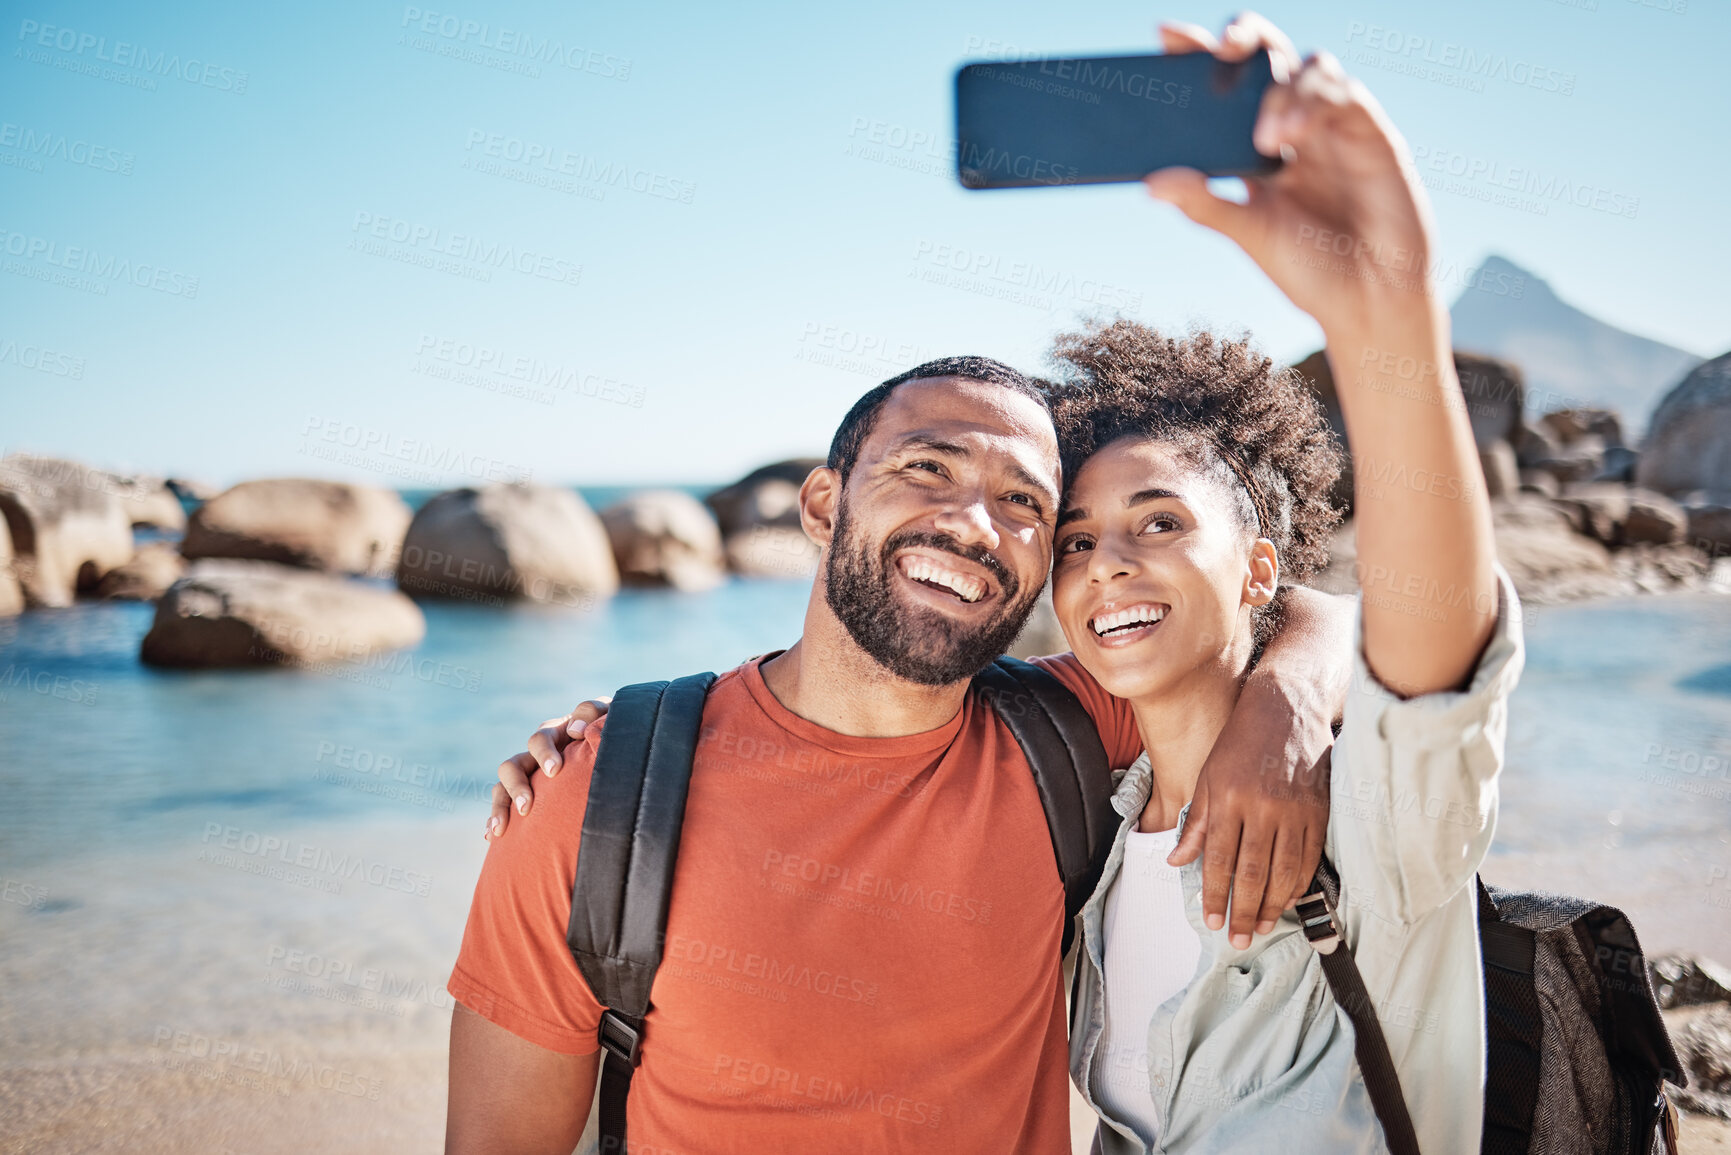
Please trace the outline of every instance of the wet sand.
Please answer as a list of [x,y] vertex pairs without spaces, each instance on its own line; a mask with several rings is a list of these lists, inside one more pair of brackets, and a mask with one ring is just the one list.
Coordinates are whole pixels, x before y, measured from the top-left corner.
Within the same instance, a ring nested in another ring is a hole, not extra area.
[[[281,854],[246,853],[246,832],[197,833],[163,850],[83,857],[17,875],[0,917],[0,1151],[169,1153],[436,1152],[442,1147],[449,998],[443,992],[484,848],[471,815],[461,817],[321,825],[270,832],[285,843],[363,859],[366,867],[333,892],[281,868]],[[1638,877],[1625,856],[1595,844],[1563,852],[1494,856],[1485,873],[1495,883],[1578,892],[1623,905],[1634,915],[1649,954],[1681,948],[1731,960],[1731,920],[1714,907],[1698,855],[1648,853]],[[1731,1129],[1715,1120],[1686,1120],[1686,1152],[1731,1151]],[[1082,1151],[1093,1122],[1084,1115],[1075,1120]]]

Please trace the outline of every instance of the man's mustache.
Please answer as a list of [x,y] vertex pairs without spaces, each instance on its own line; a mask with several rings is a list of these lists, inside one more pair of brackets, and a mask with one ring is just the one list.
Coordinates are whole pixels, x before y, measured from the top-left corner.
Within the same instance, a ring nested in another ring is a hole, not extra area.
[[1019,581],[993,554],[982,548],[969,548],[947,535],[933,532],[908,530],[892,535],[886,542],[882,551],[882,563],[887,571],[895,553],[903,548],[924,547],[950,553],[984,567],[996,578],[1007,600],[1012,599],[1019,589]]

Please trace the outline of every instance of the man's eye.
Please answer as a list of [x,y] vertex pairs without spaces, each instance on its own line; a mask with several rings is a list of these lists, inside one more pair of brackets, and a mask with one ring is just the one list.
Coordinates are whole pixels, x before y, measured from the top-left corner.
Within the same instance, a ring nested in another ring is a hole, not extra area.
[[1038,505],[1034,498],[1027,494],[1023,493],[1013,493],[1007,496],[1008,501],[1037,509]]
[[916,461],[909,464],[909,469],[923,470],[942,475],[943,471],[942,467],[937,463],[932,461]]

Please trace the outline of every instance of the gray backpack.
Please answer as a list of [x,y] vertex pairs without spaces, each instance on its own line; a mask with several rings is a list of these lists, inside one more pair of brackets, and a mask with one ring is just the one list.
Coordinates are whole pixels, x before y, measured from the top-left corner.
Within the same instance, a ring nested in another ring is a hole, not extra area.
[[[1582,898],[1490,888],[1477,881],[1487,1027],[1487,1065],[1481,1152],[1491,1155],[1676,1155],[1676,1116],[1664,1092],[1664,1081],[1688,1085],[1659,1011],[1647,965],[1632,925],[1621,911]],[[1339,899],[1339,881],[1326,859],[1310,892],[1297,906],[1311,945],[1319,951],[1332,993],[1354,1025],[1356,1056],[1392,1155],[1417,1155],[1416,1138],[1380,1026],[1358,971],[1331,915]]]

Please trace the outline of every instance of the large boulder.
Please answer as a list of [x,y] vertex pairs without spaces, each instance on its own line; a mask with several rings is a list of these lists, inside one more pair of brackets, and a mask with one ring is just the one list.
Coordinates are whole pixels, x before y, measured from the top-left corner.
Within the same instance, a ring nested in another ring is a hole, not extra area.
[[395,492],[375,487],[312,479],[271,479],[242,482],[203,504],[190,518],[181,552],[189,559],[222,558],[263,560],[335,573],[389,577],[411,515],[407,506]]
[[178,532],[186,529],[187,519],[178,495],[162,478],[108,473],[104,475],[112,487],[115,495],[125,510],[131,524]]
[[[1518,448],[1523,439],[1522,412],[1525,394],[1521,373],[1517,366],[1492,358],[1456,350],[1452,355],[1477,445],[1481,454],[1491,453],[1498,459],[1490,464],[1499,471],[1491,485],[1503,485],[1513,476],[1501,468],[1502,451],[1494,448],[1499,443]],[[1346,431],[1336,385],[1325,351],[1317,351],[1292,367],[1312,386],[1341,445],[1347,445]],[[1428,386],[1431,375],[1397,361],[1391,368],[1368,366],[1366,370],[1383,387],[1400,394]],[[1347,460],[1330,498],[1337,508],[1351,509],[1353,479],[1351,461]]]
[[1672,1087],[1671,1096],[1677,1105],[1685,1110],[1731,1120],[1731,1005],[1718,1003],[1689,1016],[1681,1026],[1667,1017],[1675,1048],[1688,1079],[1688,1088]]
[[1612,548],[1641,544],[1667,545],[1685,539],[1688,521],[1683,508],[1662,494],[1612,483],[1588,483],[1564,487],[1556,503],[1569,519],[1573,528]]
[[619,575],[605,528],[583,499],[569,489],[514,483],[452,490],[436,495],[416,513],[407,533],[397,571],[398,588],[417,597],[448,598],[497,604],[506,599],[589,607],[597,597],[611,596],[619,587]]
[[1685,505],[1684,510],[1687,520],[1687,539],[1695,547],[1715,556],[1725,556],[1731,553],[1731,505],[1705,503]]
[[1552,411],[1542,416],[1538,423],[1562,445],[1567,446],[1589,434],[1599,437],[1606,448],[1618,448],[1626,446],[1620,416],[1613,410],[1601,408],[1573,408]]
[[23,592],[16,573],[9,529],[6,519],[0,516],[0,617],[14,616],[22,611],[25,603]]
[[300,665],[363,661],[372,655],[417,644],[425,634],[425,622],[419,608],[401,593],[358,581],[264,561],[242,560],[200,560],[158,601],[153,625],[141,644],[141,659],[149,664],[174,667],[221,667],[281,664]]
[[1662,400],[1651,419],[1636,472],[1637,484],[1673,496],[1702,491],[1721,504],[1731,504],[1731,353],[1726,353],[1691,370]]
[[1520,473],[1515,452],[1508,442],[1499,440],[1480,451],[1479,458],[1486,485],[1487,495],[1491,498],[1511,496],[1518,492],[1521,486]]
[[714,514],[725,538],[760,525],[772,525],[798,529],[800,525],[798,492],[808,474],[825,463],[824,458],[795,458],[760,467],[733,484],[709,494],[704,500]]
[[692,495],[671,489],[635,492],[601,512],[600,517],[607,532],[622,582],[634,585],[668,586],[687,591],[711,588],[723,581],[725,562],[721,532],[710,510]]
[[1523,494],[1514,499],[1494,501],[1492,507],[1497,554],[1524,601],[1553,602],[1624,592],[1626,584],[1613,567],[1610,554],[1602,544],[1574,532],[1564,513],[1549,499]]
[[132,526],[125,508],[115,495],[105,473],[70,461],[16,454],[0,460],[0,508],[10,532],[14,569],[28,604],[50,607],[69,607],[79,591],[93,590],[104,574],[128,561],[133,555]]
[[770,524],[764,524],[745,529],[728,536],[725,542],[725,552],[728,565],[733,572],[745,577],[776,579],[809,579],[815,574],[820,556],[819,548],[807,537],[802,529]]
[[95,592],[97,597],[112,600],[156,601],[186,573],[187,562],[173,546],[164,542],[151,542],[138,548],[130,561],[104,575]]

